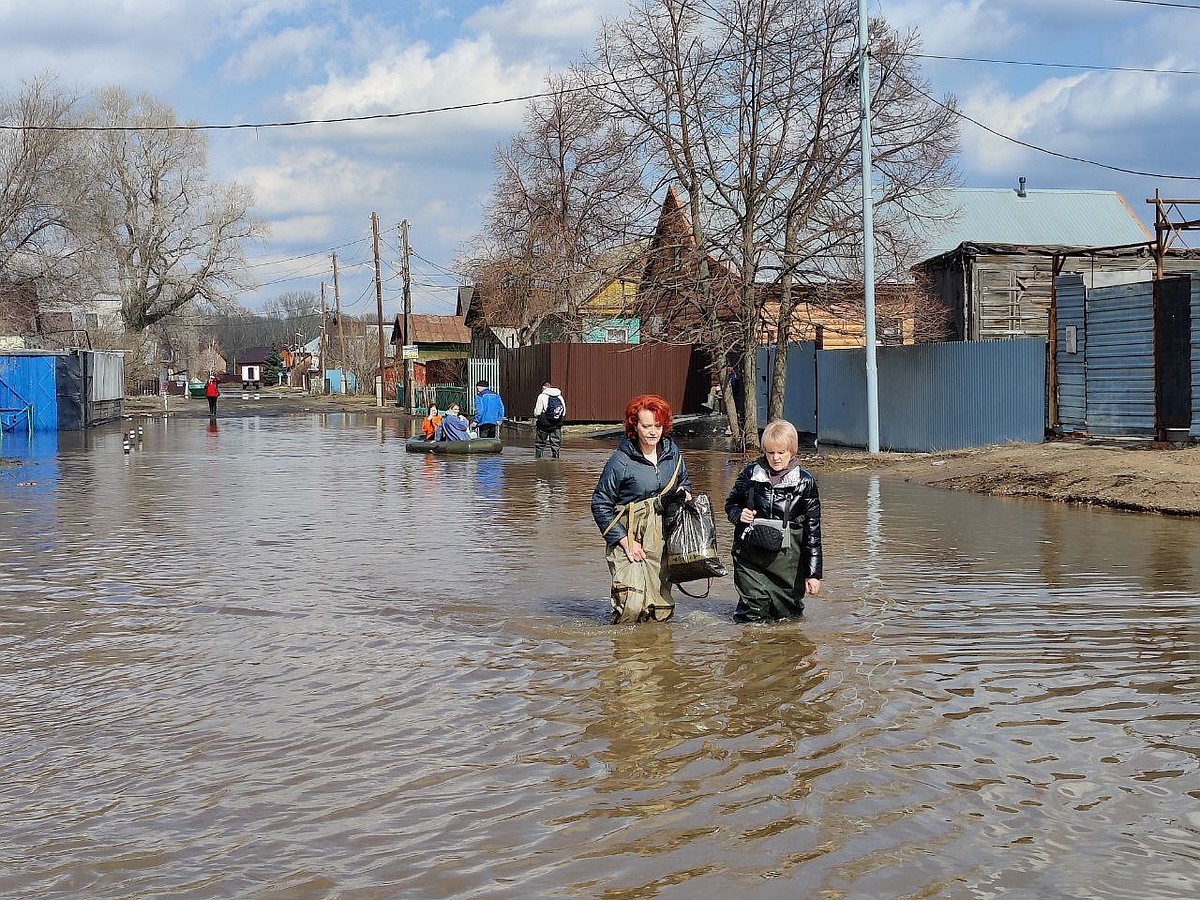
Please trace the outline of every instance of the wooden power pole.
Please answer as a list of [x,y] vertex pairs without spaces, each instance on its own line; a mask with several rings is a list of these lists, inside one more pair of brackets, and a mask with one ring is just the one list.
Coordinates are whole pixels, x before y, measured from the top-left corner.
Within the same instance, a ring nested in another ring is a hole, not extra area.
[[378,218],[377,214],[373,211],[371,217],[373,240],[375,283],[377,300],[378,340],[379,366],[379,384],[377,398],[378,406],[383,406],[383,391],[385,364],[383,328],[382,286],[380,262]]
[[[401,346],[413,345],[412,335],[412,318],[410,272],[410,253],[408,233],[409,222],[406,218],[400,224],[402,251],[403,302],[404,326],[404,338]],[[414,406],[414,361],[407,357],[404,361],[404,406],[411,412]]]
[[343,395],[348,393],[346,365],[347,356],[346,352],[344,324],[340,309],[340,297],[336,251],[332,257],[333,286],[335,302],[336,316],[338,325],[341,355],[339,370],[340,374],[340,388]]
[[326,285],[322,280],[320,284],[321,312],[321,331],[319,347],[319,360],[321,383],[321,393],[325,395],[328,391],[326,380],[327,356],[326,346],[327,342],[327,316]]

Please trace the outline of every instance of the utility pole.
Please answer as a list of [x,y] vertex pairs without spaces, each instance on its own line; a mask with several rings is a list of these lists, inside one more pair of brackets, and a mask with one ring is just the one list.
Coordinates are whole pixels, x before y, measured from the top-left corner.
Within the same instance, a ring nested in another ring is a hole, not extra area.
[[871,133],[870,124],[871,108],[870,103],[868,25],[867,0],[858,0],[859,69],[862,172],[862,186],[865,318],[868,452],[879,453],[878,391],[877,376],[875,312],[873,202]]
[[383,406],[383,391],[385,364],[383,329],[382,288],[380,261],[378,218],[374,210],[371,215],[373,242],[375,281],[377,300],[379,371],[377,382],[377,406]]
[[[412,315],[410,281],[410,251],[408,233],[409,222],[406,218],[400,224],[402,256],[404,334],[402,347],[412,344]],[[414,388],[414,364],[412,359],[405,358],[404,363],[404,406],[411,412],[414,406],[413,398]]]
[[335,301],[336,317],[338,322],[341,356],[339,369],[340,375],[340,388],[343,395],[348,393],[346,365],[347,356],[346,352],[344,322],[340,310],[340,297],[336,251],[332,255],[333,286]]
[[319,360],[321,383],[321,392],[324,396],[327,392],[326,373],[327,365],[327,353],[326,349],[327,339],[327,317],[326,286],[323,280],[320,284],[320,293],[322,313],[321,318],[321,330],[319,348]]

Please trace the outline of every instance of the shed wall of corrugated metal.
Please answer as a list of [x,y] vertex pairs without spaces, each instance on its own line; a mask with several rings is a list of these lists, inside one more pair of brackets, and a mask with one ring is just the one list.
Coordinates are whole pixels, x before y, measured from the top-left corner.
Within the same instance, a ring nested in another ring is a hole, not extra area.
[[1200,276],[1194,275],[1191,278],[1191,386],[1192,416],[1189,436],[1193,439],[1200,439]]
[[58,431],[58,409],[56,383],[56,368],[57,354],[24,353],[20,354],[0,354],[0,423],[5,423],[6,427],[20,429],[27,428],[23,411],[32,406],[33,431]]
[[1155,433],[1155,399],[1153,282],[1131,284],[1096,288],[1088,292],[1086,302],[1087,345],[1086,358],[1086,420],[1088,432],[1096,435],[1153,437]]
[[[880,445],[883,449],[924,452],[990,445],[1008,441],[1041,442],[1045,434],[1045,340],[1032,338],[1002,341],[958,342],[877,349]],[[865,350],[817,351],[818,407],[819,441],[856,446],[867,445]]]
[[123,399],[125,395],[124,372],[124,354],[120,353],[100,351],[82,351],[90,356],[89,368],[90,372],[89,400],[96,402]]
[[506,406],[514,418],[529,418],[543,381],[547,378],[564,393],[568,422],[621,422],[629,399],[639,394],[656,393],[665,398],[675,413],[696,413],[708,390],[702,366],[690,346],[654,344],[600,344],[556,343],[520,348],[503,352],[501,367]]
[[[1086,394],[1086,290],[1083,277],[1077,274],[1061,275],[1057,280],[1057,343],[1056,362],[1058,389],[1059,423],[1066,432],[1085,428],[1087,419]],[[1074,329],[1075,351],[1071,353],[1067,336],[1069,327]]]

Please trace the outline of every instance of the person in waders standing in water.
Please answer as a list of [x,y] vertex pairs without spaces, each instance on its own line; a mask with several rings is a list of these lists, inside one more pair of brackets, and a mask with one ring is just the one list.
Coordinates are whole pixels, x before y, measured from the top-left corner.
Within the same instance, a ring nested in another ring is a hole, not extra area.
[[664,508],[691,499],[691,482],[680,450],[667,435],[673,422],[669,404],[662,397],[647,394],[632,398],[625,411],[625,434],[600,475],[592,500],[593,517],[606,542],[606,557],[612,578],[611,592],[613,624],[669,620],[674,612],[666,561],[666,544],[663,533]]
[[217,403],[220,393],[216,376],[212,375],[208,380],[205,389],[205,395],[207,399],[209,407],[210,418],[216,418]]
[[733,548],[734,580],[739,600],[734,619],[743,622],[777,621],[801,616],[804,610],[804,596],[819,594],[823,572],[820,496],[815,478],[798,464],[798,430],[786,420],[777,419],[766,424],[761,439],[762,456],[741,470],[726,500],[726,515],[735,528]]

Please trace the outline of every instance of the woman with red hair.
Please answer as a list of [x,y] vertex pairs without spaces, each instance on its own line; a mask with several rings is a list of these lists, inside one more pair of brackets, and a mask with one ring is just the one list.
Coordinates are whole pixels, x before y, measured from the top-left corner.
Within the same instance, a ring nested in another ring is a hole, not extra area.
[[613,623],[668,620],[674,613],[665,558],[666,547],[663,535],[663,505],[691,497],[691,484],[682,455],[668,435],[673,419],[669,404],[661,396],[646,394],[632,398],[625,410],[625,435],[603,469],[592,497],[592,514],[607,544],[606,555],[612,577]]

